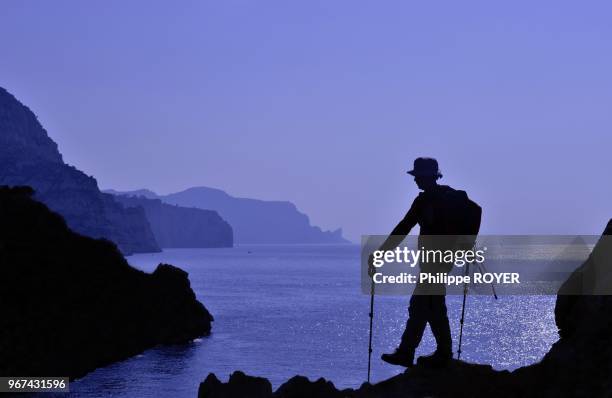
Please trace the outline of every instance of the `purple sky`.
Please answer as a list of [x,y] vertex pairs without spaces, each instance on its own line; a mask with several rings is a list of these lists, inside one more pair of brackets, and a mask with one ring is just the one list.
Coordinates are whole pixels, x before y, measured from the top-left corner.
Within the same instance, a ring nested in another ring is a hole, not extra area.
[[600,233],[612,214],[612,182],[609,159],[612,152],[612,7],[609,2],[514,1],[382,2],[330,1],[208,1],[178,2],[126,1],[82,2],[5,0],[0,17],[0,84],[33,109],[58,145],[66,161],[95,176],[102,188],[131,189],[146,187],[164,194],[197,185],[215,186],[237,196],[291,200],[317,224],[325,228],[343,227],[351,240],[363,234],[388,232],[404,213],[418,191],[405,172],[417,155],[437,156],[445,176],[442,182],[464,189],[485,208],[483,233]]

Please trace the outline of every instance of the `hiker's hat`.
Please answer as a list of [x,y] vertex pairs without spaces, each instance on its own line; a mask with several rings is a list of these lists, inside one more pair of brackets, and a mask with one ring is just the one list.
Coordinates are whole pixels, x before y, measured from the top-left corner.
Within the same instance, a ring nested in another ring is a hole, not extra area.
[[439,178],[443,176],[439,169],[437,160],[433,158],[429,158],[419,157],[414,162],[413,170],[408,171],[407,173],[414,176],[435,176]]

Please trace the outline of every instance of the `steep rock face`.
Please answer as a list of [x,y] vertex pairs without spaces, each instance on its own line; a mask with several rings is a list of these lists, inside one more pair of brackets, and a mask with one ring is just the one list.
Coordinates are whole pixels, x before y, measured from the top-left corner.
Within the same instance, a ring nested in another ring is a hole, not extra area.
[[96,368],[123,359],[159,344],[183,343],[210,332],[212,317],[203,305],[196,300],[185,272],[170,265],[161,264],[151,275],[131,268],[113,243],[81,236],[69,230],[61,216],[48,210],[45,205],[31,198],[32,191],[29,187],[15,188],[0,187],[0,314],[0,374],[6,376],[30,375],[34,376],[63,375],[79,377]]
[[[180,192],[156,197],[167,203],[181,206],[215,210],[232,226],[234,233],[234,241],[239,244],[298,243],[347,243],[348,241],[342,237],[342,230],[324,231],[319,227],[311,225],[308,216],[300,212],[293,203],[284,201],[266,201],[254,199],[233,197],[221,190],[205,187],[196,187]],[[148,190],[139,190],[137,191],[118,193],[124,195],[142,195],[151,198],[154,193]]]
[[199,398],[246,397],[271,398],[323,397],[327,398],[404,397],[539,397],[587,397],[612,397],[612,295],[601,295],[612,290],[612,220],[610,220],[603,234],[585,263],[571,275],[559,291],[555,311],[556,322],[559,329],[560,338],[540,362],[511,372],[494,370],[490,366],[454,361],[445,369],[429,369],[418,365],[402,374],[373,385],[365,383],[358,389],[337,390],[331,382],[320,379],[314,382],[298,375],[282,385],[273,393],[267,379],[256,378],[237,372],[231,375],[228,383],[222,383],[212,373],[200,385]]
[[77,232],[96,238],[103,237],[115,242],[126,255],[136,252],[155,252],[160,250],[142,210],[136,209],[126,210],[109,195],[100,193],[95,178],[86,175],[74,167],[65,164],[55,142],[51,140],[30,109],[22,104],[4,89],[0,88],[0,184],[12,186],[27,185],[35,189],[37,198],[62,215],[70,227]]
[[30,109],[23,105],[4,89],[0,87],[0,147],[5,158],[9,160],[13,160],[26,163],[29,159],[23,154],[28,154],[32,162],[44,161],[57,164],[63,163],[62,157],[58,150],[57,146],[48,136],[46,132],[41,126],[36,117]]
[[158,199],[148,199],[144,197],[116,196],[116,200],[127,208],[143,208],[157,242],[164,248],[200,248],[233,247],[233,234],[232,227],[220,217],[216,211],[176,206],[167,204]]

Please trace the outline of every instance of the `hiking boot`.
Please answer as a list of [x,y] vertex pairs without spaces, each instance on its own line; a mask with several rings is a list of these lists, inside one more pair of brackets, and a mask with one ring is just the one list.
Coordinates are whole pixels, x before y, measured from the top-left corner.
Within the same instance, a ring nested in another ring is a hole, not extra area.
[[414,360],[414,351],[401,351],[397,348],[393,353],[389,354],[382,354],[381,358],[383,361],[393,365],[397,365],[409,368],[414,366],[413,362]]
[[426,356],[422,356],[417,359],[417,364],[424,367],[435,368],[441,368],[445,367],[449,364],[452,359],[452,352],[435,351],[434,353]]

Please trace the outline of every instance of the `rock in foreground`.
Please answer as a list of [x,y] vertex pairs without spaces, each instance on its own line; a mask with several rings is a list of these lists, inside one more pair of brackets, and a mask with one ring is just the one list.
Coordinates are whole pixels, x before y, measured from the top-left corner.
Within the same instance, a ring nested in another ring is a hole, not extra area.
[[170,265],[162,264],[151,274],[134,269],[126,261],[113,243],[81,236],[69,230],[61,216],[52,212],[43,204],[32,199],[33,191],[28,187],[14,188],[0,187],[0,315],[0,376],[62,376],[79,377],[94,369],[139,353],[158,344],[183,343],[210,332],[212,317],[203,305],[196,300],[185,272]]
[[[199,388],[199,398],[225,398],[233,397],[266,398],[315,398],[319,397],[330,398],[351,397],[355,398],[376,397],[410,398],[417,397],[509,397],[518,395],[506,393],[512,389],[510,373],[506,371],[500,372],[493,370],[490,366],[469,364],[461,361],[454,361],[447,369],[437,370],[416,367],[404,373],[374,385],[364,384],[358,390],[349,389],[339,390],[329,381],[322,379],[311,381],[301,375],[293,377],[273,392],[270,382],[266,379],[248,376],[240,372],[234,372],[226,383],[221,383],[213,373],[209,375]],[[499,390],[504,386],[504,391]]]

